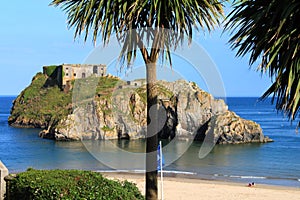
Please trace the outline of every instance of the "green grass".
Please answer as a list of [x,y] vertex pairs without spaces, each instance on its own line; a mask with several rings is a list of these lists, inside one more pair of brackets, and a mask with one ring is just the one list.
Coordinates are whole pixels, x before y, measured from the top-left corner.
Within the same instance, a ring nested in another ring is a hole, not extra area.
[[168,89],[162,85],[161,84],[157,84],[157,88],[159,96],[165,97],[165,98],[169,99],[174,95],[173,92]]
[[71,113],[72,109],[71,104],[71,93],[64,93],[58,86],[50,87],[43,87],[47,79],[46,75],[39,73],[33,78],[31,85],[26,88],[17,98],[14,104],[14,108],[8,120],[12,120],[17,118],[30,120],[46,126],[50,124],[55,125],[61,119],[62,119]]
[[102,78],[99,78],[98,84],[97,86],[96,93],[103,96],[111,95],[113,92],[118,83],[122,82],[121,81],[120,79],[112,77],[113,78],[104,77],[100,77]]
[[37,96],[38,96],[40,91],[43,87],[47,79],[47,78],[44,74],[40,73],[36,73],[38,74],[33,78],[31,85],[25,89],[23,94],[24,100],[24,101],[28,101],[28,100]]
[[[160,84],[157,84],[155,87],[156,92],[158,96],[163,97],[169,99],[174,95],[172,91],[168,90],[167,88]],[[147,103],[147,99],[146,86],[143,86],[138,88],[134,91],[140,96],[142,102],[145,103]]]
[[[112,78],[105,77],[101,77],[98,82],[96,90],[96,101],[101,102],[106,102],[109,104],[113,103],[112,102],[112,96],[114,91],[121,80],[117,78],[111,77]],[[111,115],[113,111],[112,112],[111,106],[107,105],[102,103],[101,105],[100,103],[100,108],[104,115]]]
[[52,65],[50,66],[45,66],[47,76],[49,76],[50,77],[57,68],[58,67],[60,67],[56,65]]
[[115,129],[107,126],[103,126],[101,129],[104,131],[113,131]]
[[134,91],[140,96],[142,102],[146,104],[147,100],[147,96],[146,87],[143,86],[138,88]]

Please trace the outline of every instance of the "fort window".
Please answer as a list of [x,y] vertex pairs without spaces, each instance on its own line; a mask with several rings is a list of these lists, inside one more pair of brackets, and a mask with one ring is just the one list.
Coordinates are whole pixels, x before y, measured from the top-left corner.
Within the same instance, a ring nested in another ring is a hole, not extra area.
[[84,73],[82,73],[82,78],[86,78],[86,74]]
[[98,74],[98,66],[93,66],[93,74]]
[[76,73],[72,74],[75,76],[73,77],[76,77]]
[[67,74],[66,72],[66,76],[69,76],[68,72]]

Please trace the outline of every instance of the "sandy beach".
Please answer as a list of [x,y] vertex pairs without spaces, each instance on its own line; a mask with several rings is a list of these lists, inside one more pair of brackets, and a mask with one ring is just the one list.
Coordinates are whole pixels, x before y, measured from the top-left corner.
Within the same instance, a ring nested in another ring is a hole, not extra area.
[[[199,199],[208,200],[273,200],[281,200],[285,199],[290,200],[300,200],[300,188],[286,187],[255,184],[255,186],[248,187],[246,183],[237,183],[217,181],[203,180],[195,179],[191,178],[173,177],[164,177],[163,181],[164,187],[163,189],[164,193],[164,200],[195,200]],[[112,173],[105,173],[104,176],[112,179],[127,180],[136,184],[140,190],[144,195],[145,191],[145,180],[143,174]],[[160,178],[159,181],[159,197],[161,193],[160,182]]]

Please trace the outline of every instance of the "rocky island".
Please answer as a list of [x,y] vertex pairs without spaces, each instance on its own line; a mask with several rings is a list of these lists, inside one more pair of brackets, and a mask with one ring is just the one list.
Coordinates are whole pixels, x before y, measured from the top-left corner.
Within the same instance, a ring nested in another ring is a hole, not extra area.
[[[43,129],[40,133],[41,137],[50,139],[71,141],[76,140],[141,139],[146,137],[146,88],[144,80],[124,81],[116,77],[103,74],[103,68],[99,76],[94,72],[99,72],[100,68],[93,68],[93,72],[89,75],[86,65],[86,71],[80,71],[82,78],[66,80],[68,70],[74,70],[76,66],[52,66],[44,68],[44,72],[35,75],[30,85],[15,99],[8,122],[11,126],[18,127]],[[234,144],[256,142],[268,142],[273,140],[263,135],[260,125],[252,121],[243,119],[228,109],[224,101],[220,99],[216,99],[208,93],[200,89],[195,83],[182,80],[178,80],[174,82],[158,81],[156,88],[160,107],[162,112],[160,122],[161,126],[158,134],[160,138],[169,139],[176,137],[184,139],[192,139],[202,141],[209,131],[213,131],[213,138],[217,144]]]

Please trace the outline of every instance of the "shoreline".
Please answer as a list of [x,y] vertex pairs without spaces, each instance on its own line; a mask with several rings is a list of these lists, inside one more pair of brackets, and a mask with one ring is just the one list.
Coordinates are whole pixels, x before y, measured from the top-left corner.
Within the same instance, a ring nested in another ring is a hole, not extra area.
[[[164,170],[163,175],[164,178],[174,178],[192,180],[199,180],[226,183],[231,184],[235,184],[239,185],[253,183],[253,182],[257,185],[259,185],[267,187],[276,187],[300,189],[300,180],[292,179],[270,178],[266,177],[244,176],[221,176],[216,174],[214,175],[210,175],[198,174],[194,172],[182,171],[172,171]],[[114,174],[125,175],[129,174],[133,176],[137,175],[142,177],[145,172],[142,170],[133,171],[129,170],[121,170],[117,171],[111,170],[97,170],[97,172],[99,172],[103,174]],[[158,178],[160,178],[160,172],[158,172]]]
[[[243,183],[227,181],[217,180],[209,180],[196,178],[189,176],[183,175],[175,176],[164,176],[163,183],[164,199],[191,199],[189,200],[198,199],[211,199],[215,200],[224,199],[238,200],[243,199],[256,200],[260,199],[264,200],[285,199],[294,200],[299,199],[300,193],[300,188],[294,187],[272,185],[260,184],[255,184],[254,186],[248,187],[247,182]],[[100,172],[105,177],[115,180],[119,180],[123,181],[126,180],[135,183],[144,196],[145,192],[145,179],[144,174],[140,173],[110,172]],[[158,194],[160,200],[161,188],[160,181],[160,177],[158,177]]]
[[[181,182],[181,181],[194,183],[195,182],[216,183],[223,185],[243,186],[248,187],[249,182],[245,181],[237,181],[221,179],[216,179],[202,178],[198,176],[195,175],[197,174],[171,173],[164,173],[163,176],[163,180],[171,180],[175,181],[176,180]],[[101,171],[95,171],[101,173],[103,176],[120,178],[121,180],[130,179],[145,179],[145,175],[144,172],[138,172],[140,173],[132,172],[123,172],[118,171],[114,172],[110,171],[109,172]],[[263,188],[280,189],[300,190],[300,187],[293,186],[277,185],[261,183],[255,183],[255,187]],[[160,172],[158,172],[158,181],[160,181]]]

